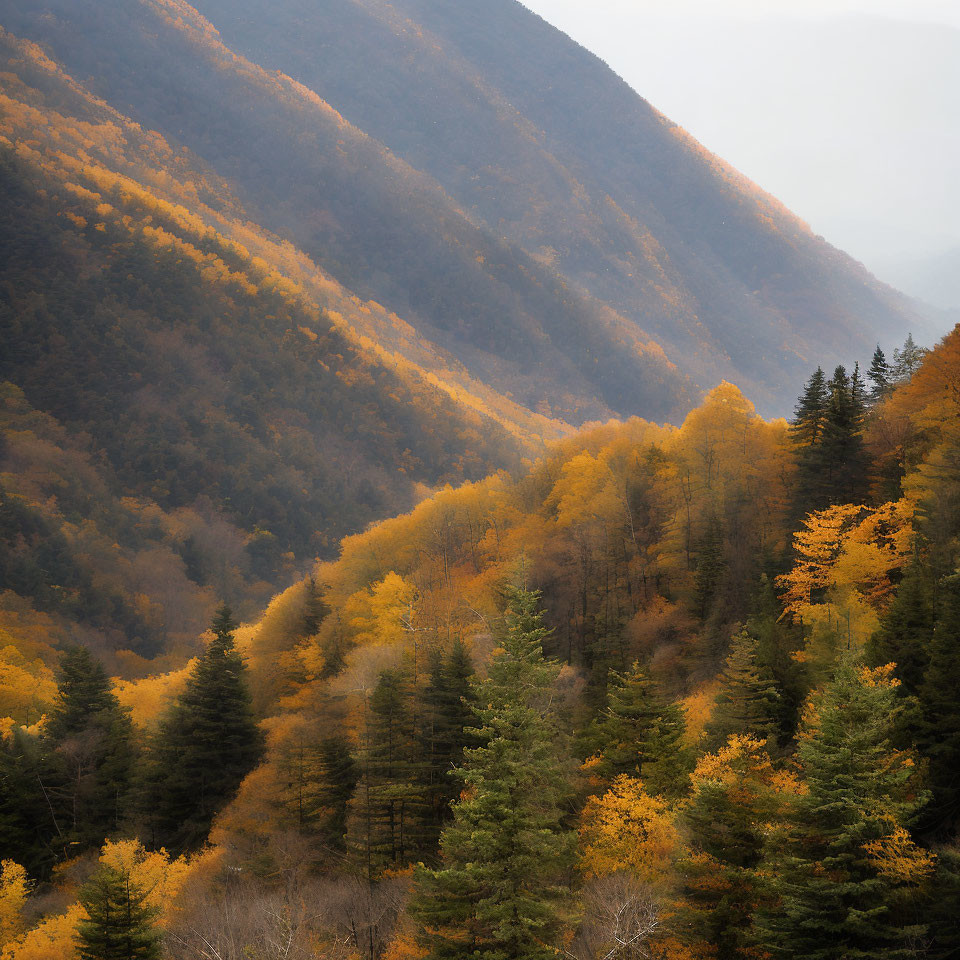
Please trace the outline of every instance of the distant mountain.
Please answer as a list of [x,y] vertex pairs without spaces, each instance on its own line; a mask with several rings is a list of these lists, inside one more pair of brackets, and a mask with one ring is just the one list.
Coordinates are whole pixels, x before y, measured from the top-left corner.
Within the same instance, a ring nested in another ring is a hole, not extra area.
[[137,122],[188,148],[227,180],[256,221],[295,243],[345,286],[392,309],[435,346],[455,356],[476,377],[531,408],[576,423],[613,413],[669,418],[688,408],[701,390],[725,376],[743,385],[767,412],[785,412],[812,360],[829,364],[866,356],[876,340],[898,340],[909,327],[923,334],[924,322],[906,299],[877,283],[860,266],[816,237],[781,205],[708,153],[636,95],[601,62],[512,0],[400,0],[391,4],[361,0],[200,0],[196,9],[179,0],[1,0],[0,16],[9,29],[37,41],[90,89]]
[[901,289],[941,310],[957,314],[960,310],[960,245],[921,257],[893,256],[877,261],[876,268]]

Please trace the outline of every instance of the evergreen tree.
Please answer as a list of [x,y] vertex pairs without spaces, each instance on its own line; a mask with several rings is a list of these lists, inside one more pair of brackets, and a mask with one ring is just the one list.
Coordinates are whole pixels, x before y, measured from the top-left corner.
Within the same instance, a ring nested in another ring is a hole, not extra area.
[[867,411],[869,396],[866,386],[860,372],[859,362],[856,362],[850,380],[850,396],[854,420],[859,425],[859,429],[862,430]]
[[542,645],[546,635],[537,593],[516,588],[510,594],[501,648],[490,664],[488,678],[479,686],[476,711],[481,745],[466,750],[461,774],[466,790],[453,807],[453,820],[443,831],[441,843],[443,863],[437,870],[418,869],[411,912],[420,927],[419,937],[432,960],[545,960],[556,957],[563,896],[562,875],[572,851],[571,835],[562,825],[561,801],[568,790],[555,717],[550,710],[550,692],[560,666],[544,658]]
[[647,793],[653,796],[677,797],[684,791],[689,767],[688,751],[684,748],[685,720],[681,707],[658,695],[655,683],[646,671],[635,662],[629,674],[612,673],[608,690],[607,706],[595,722],[595,731],[592,738],[600,758],[596,773],[609,780],[622,775],[640,778]]
[[711,520],[706,534],[699,543],[694,581],[695,599],[696,608],[701,620],[706,620],[711,610],[714,598],[717,594],[726,565],[722,528],[719,523]]
[[61,823],[54,806],[53,785],[60,781],[41,742],[20,728],[14,728],[7,737],[0,737],[0,849],[3,855],[22,865],[33,878],[46,878],[57,859],[67,859],[72,846],[67,822]]
[[881,348],[877,344],[868,373],[868,377],[872,383],[870,399],[874,405],[885,397],[890,390],[892,374],[891,369]]
[[405,866],[427,847],[427,803],[423,791],[423,761],[416,738],[416,719],[413,712],[413,693],[409,677],[400,670],[387,670],[381,674],[369,701],[358,765],[359,780],[351,805],[348,827],[348,841],[357,859],[371,881],[383,868]]
[[925,932],[923,926],[910,919],[904,909],[929,863],[905,832],[925,800],[916,785],[916,768],[908,754],[896,751],[891,742],[897,713],[896,687],[881,674],[867,672],[854,658],[842,661],[831,684],[813,702],[800,737],[798,754],[807,790],[796,796],[785,825],[769,837],[763,867],[772,901],[757,917],[762,943],[771,956],[803,960],[890,960],[914,956],[912,943]]
[[779,694],[775,711],[778,740],[782,745],[792,739],[795,733],[801,707],[808,690],[808,684],[803,665],[798,663],[793,654],[804,647],[803,629],[783,616],[783,610],[774,590],[771,578],[764,575],[752,603],[752,611],[745,628],[757,639],[758,669],[773,678],[774,685]]
[[347,824],[348,806],[357,784],[358,776],[357,765],[347,739],[339,734],[321,739],[313,756],[313,775],[307,797],[306,818],[314,830],[320,832],[332,847],[343,848]]
[[860,503],[866,491],[867,464],[862,437],[864,410],[862,400],[842,366],[838,366],[828,385],[829,399],[821,442],[822,486],[815,510],[836,503]]
[[677,864],[684,886],[678,925],[691,944],[708,945],[710,955],[720,960],[758,957],[753,929],[753,916],[763,895],[761,879],[757,869],[761,861],[767,825],[778,815],[779,802],[772,784],[775,778],[773,766],[758,740],[738,735],[729,741],[719,753],[705,758],[694,774],[691,797],[681,810],[690,850]]
[[824,374],[819,369],[809,383],[797,406],[792,433],[795,446],[798,470],[794,508],[795,517],[838,503],[861,502],[867,490],[867,463],[863,445],[862,434],[865,412],[865,390],[857,368],[852,381],[843,366],[838,366],[829,382],[824,383]]
[[802,447],[812,447],[820,442],[826,419],[827,404],[829,399],[829,393],[824,372],[819,366],[805,386],[804,392],[798,401],[792,423],[792,435],[795,443]]
[[956,960],[960,955],[960,910],[956,909],[960,901],[960,847],[955,844],[951,847],[942,847],[936,851],[937,859],[937,870],[929,885],[924,910],[929,919],[929,947],[926,955],[933,960]]
[[893,355],[894,360],[891,377],[893,383],[897,384],[907,382],[919,367],[929,351],[915,344],[911,332],[900,350],[895,349]]
[[228,606],[221,606],[212,622],[213,640],[192,671],[176,704],[161,724],[154,745],[154,758],[147,791],[147,818],[152,822],[159,842],[177,852],[198,848],[206,839],[214,816],[235,794],[245,776],[253,769],[262,754],[263,740],[255,720],[245,677],[245,666],[234,646],[233,632],[236,626]]
[[161,936],[155,925],[158,909],[146,905],[147,892],[141,890],[128,871],[123,871],[108,867],[101,867],[84,888],[79,899],[87,913],[87,918],[79,922],[77,937],[77,950],[80,960],[158,960],[161,956]]
[[757,639],[746,630],[741,630],[732,638],[730,650],[720,677],[721,687],[716,700],[716,707],[705,730],[712,748],[722,746],[731,735],[746,735],[769,742],[768,749],[776,748],[778,724],[777,720],[780,696],[771,672],[760,661]]
[[911,697],[918,696],[929,663],[931,640],[934,629],[933,585],[928,571],[916,562],[906,569],[892,602],[882,618],[879,630],[868,641],[866,649],[867,658],[872,665],[879,666],[892,662],[897,664],[896,673],[902,684],[904,695]]
[[936,621],[929,652],[929,661],[918,692],[921,717],[918,747],[929,762],[929,784],[932,794],[932,801],[926,813],[925,822],[938,831],[954,832],[960,823],[960,579],[960,578],[960,574],[945,579],[941,584]]
[[433,658],[428,682],[423,692],[424,709],[421,720],[421,738],[426,780],[424,790],[430,810],[431,825],[438,836],[443,823],[448,819],[450,806],[460,792],[459,783],[452,774],[462,762],[464,748],[476,745],[475,737],[469,732],[474,722],[474,695],[471,681],[474,671],[472,662],[462,642],[458,639],[454,642],[448,655],[444,656],[438,651]]
[[130,719],[112,692],[110,681],[101,663],[85,647],[76,647],[63,654],[58,677],[58,690],[51,715],[45,728],[43,749],[49,754],[55,768],[48,784],[61,829],[68,834],[73,853],[102,844],[106,836],[116,831],[127,810],[135,757]]

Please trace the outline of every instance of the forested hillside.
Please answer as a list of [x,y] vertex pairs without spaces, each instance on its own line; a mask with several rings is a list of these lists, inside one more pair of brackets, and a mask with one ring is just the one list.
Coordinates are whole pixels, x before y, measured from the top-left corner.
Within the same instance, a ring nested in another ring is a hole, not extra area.
[[[110,926],[101,913],[114,883],[131,877],[139,898],[138,936],[161,937],[171,957],[273,955],[279,937],[296,957],[509,957],[744,957],[952,957],[960,940],[955,903],[960,885],[958,651],[960,336],[959,327],[929,354],[909,340],[888,360],[878,349],[868,368],[811,374],[791,422],[763,420],[735,385],[723,382],[677,427],[615,421],[560,441],[520,477],[504,473],[429,497],[413,511],[345,539],[339,558],[275,598],[257,623],[240,627],[221,609],[205,652],[179,670],[112,688],[96,662],[72,652],[36,698],[47,723],[27,729],[28,713],[14,714],[2,756],[7,782],[18,784],[3,812],[4,882],[10,960],[74,956],[74,930],[82,943]],[[93,724],[104,730],[97,759],[76,774],[68,744]],[[19,862],[44,886],[46,900],[28,900]],[[48,787],[54,807],[24,802],[34,779]],[[85,807],[106,789],[116,804]]]
[[511,0],[196,0],[0,0],[0,960],[820,960],[957,958],[960,910],[960,326],[936,345],[925,317],[658,113],[592,56]]
[[477,477],[519,462],[520,453],[562,428],[477,385],[454,364],[429,351],[429,372],[358,331],[394,324],[382,307],[359,302],[290,248],[251,224],[218,177],[98,102],[34,48],[7,36],[2,41],[7,92],[0,121],[0,174],[4,293],[0,309],[3,444],[0,453],[4,553],[0,589],[10,592],[4,606],[62,619],[52,630],[60,637],[94,628],[100,647],[156,655],[196,636],[218,597],[227,597],[251,613],[284,581],[370,520],[409,506],[432,485]]
[[48,53],[118,110],[197,155],[229,181],[254,219],[296,244],[345,286],[394,310],[422,336],[453,352],[475,376],[533,408],[576,424],[610,414],[676,419],[723,376],[742,384],[766,411],[784,412],[790,400],[787,384],[801,376],[812,355],[831,366],[924,324],[908,301],[878,284],[859,266],[812,235],[803,224],[668,122],[595,59],[514,2],[381,3],[284,0],[271,6],[206,0],[196,9],[181,0],[45,0],[40,4],[3,0],[0,19],[12,31],[43,44]]

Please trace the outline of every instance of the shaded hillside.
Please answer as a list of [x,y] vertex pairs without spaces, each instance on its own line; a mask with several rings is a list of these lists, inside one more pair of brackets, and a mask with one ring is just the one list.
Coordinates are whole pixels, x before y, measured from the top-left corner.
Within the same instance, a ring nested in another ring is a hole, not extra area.
[[186,146],[228,179],[254,220],[291,238],[341,282],[365,298],[374,297],[415,325],[418,333],[453,351],[474,374],[525,404],[574,422],[605,416],[615,407],[640,408],[662,418],[690,405],[686,383],[656,342],[605,304],[573,292],[562,276],[502,239],[498,232],[473,223],[430,177],[408,166],[345,119],[312,91],[280,74],[268,73],[222,45],[212,27],[185,4],[164,0],[144,4],[54,2],[39,6],[8,3],[0,7],[3,22],[16,33],[42,41],[57,60],[122,113]]
[[[512,0],[450,4],[436,0],[399,0],[391,5],[362,0],[283,0],[265,16],[255,0],[201,0],[195,5],[218,27],[225,42],[267,68],[282,70],[311,87],[360,127],[416,167],[431,174],[470,216],[566,276],[574,287],[607,304],[660,343],[669,355],[705,389],[727,376],[750,390],[764,408],[784,412],[791,399],[785,385],[800,378],[814,355],[827,366],[865,353],[876,340],[898,342],[909,325],[925,329],[908,301],[874,281],[860,266],[819,239],[778,203],[707,152],[635,94],[601,62]],[[657,414],[634,404],[630,394],[602,395],[619,413]],[[573,348],[558,330],[561,349]]]
[[[292,250],[254,228],[217,178],[96,101],[30,47],[4,37],[6,93],[0,102],[0,178],[3,278],[0,306],[0,381],[9,380],[0,451],[4,552],[1,586],[32,602],[37,610],[97,629],[106,644],[156,651],[173,638],[193,637],[217,595],[257,604],[275,583],[367,522],[415,501],[425,487],[479,476],[517,463],[531,436],[560,429],[483,390],[476,395],[375,345],[349,325],[350,315],[375,322],[378,314],[314,270],[307,290],[295,278],[308,270]],[[247,245],[227,237],[235,229]]]

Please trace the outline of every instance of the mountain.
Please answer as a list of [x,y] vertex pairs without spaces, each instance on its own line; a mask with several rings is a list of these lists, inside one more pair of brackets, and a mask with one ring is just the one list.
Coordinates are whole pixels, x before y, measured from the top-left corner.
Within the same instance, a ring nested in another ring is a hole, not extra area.
[[10,30],[34,40],[100,97],[145,127],[190,150],[227,180],[258,223],[291,241],[362,298],[379,301],[501,393],[574,424],[615,413],[675,418],[721,377],[735,379],[769,412],[785,412],[812,356],[828,364],[866,355],[876,341],[899,341],[907,328],[926,330],[908,301],[874,281],[860,266],[816,237],[778,203],[700,147],[591,55],[512,0],[452,4],[414,0],[385,4],[352,0],[282,0],[265,13],[259,2],[203,0],[194,7],[180,1],[3,0],[0,16]]
[[219,596],[250,612],[315,557],[331,556],[341,537],[413,504],[429,490],[511,469],[584,422],[636,414],[675,423],[717,379],[734,378],[768,411],[785,412],[809,366],[868,357],[875,343],[923,328],[908,301],[881,285],[650,107],[592,56],[515,3],[459,4],[283,1],[265,13],[257,4],[147,0],[0,0],[0,182],[3,228],[0,380],[4,380],[0,489],[7,618],[0,628],[152,655],[191,643]]
[[340,537],[417,500],[426,490],[517,465],[533,443],[562,429],[471,382],[434,353],[429,372],[358,334],[350,319],[362,316],[368,328],[390,321],[384,310],[349,295],[286,245],[256,228],[219,179],[154,133],[144,131],[90,95],[31,44],[0,36],[5,85],[0,118],[0,212],[3,277],[0,318],[0,513],[0,608],[25,611],[0,625],[58,642],[76,640],[152,654],[195,639],[218,596],[253,610],[304,564],[335,549]]

